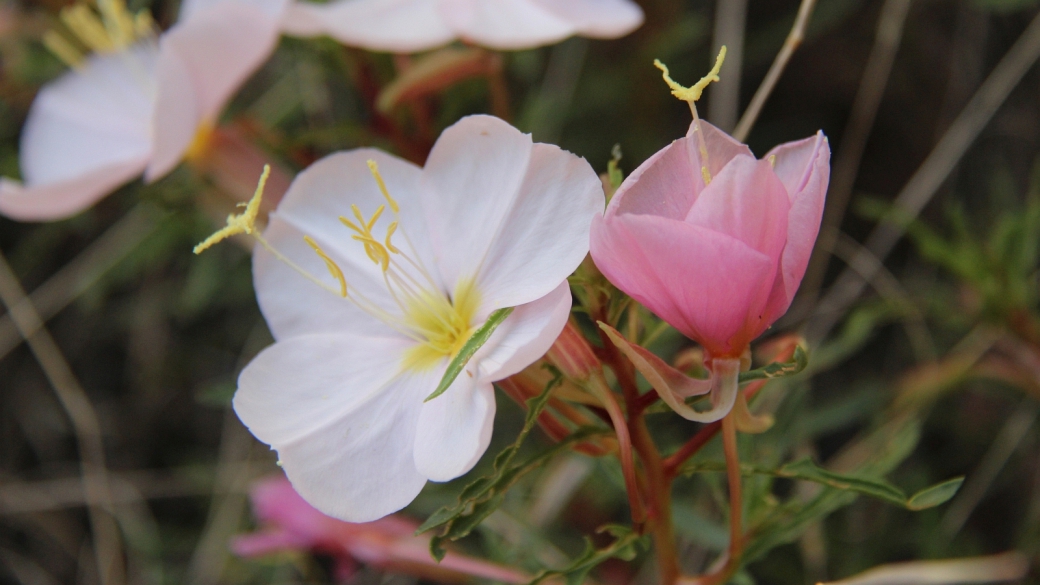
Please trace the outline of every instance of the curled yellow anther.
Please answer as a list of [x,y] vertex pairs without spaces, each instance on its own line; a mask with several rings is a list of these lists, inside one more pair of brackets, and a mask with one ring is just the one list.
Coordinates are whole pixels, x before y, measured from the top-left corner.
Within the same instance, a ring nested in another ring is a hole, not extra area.
[[399,213],[399,204],[392,198],[380,173],[376,161],[369,159],[367,163],[371,173],[375,179],[383,195],[389,204],[391,209],[395,214]]
[[659,60],[655,59],[654,64],[657,68],[661,70],[665,81],[671,89],[674,96],[681,100],[689,102],[695,102],[699,100],[704,89],[713,81],[717,82],[720,79],[718,75],[721,69],[727,51],[726,46],[722,46],[713,67],[709,73],[691,87],[687,88],[674,81],[670,76],[668,67]]
[[711,183],[712,178],[708,168],[706,166],[702,166],[701,169],[702,176],[705,186]]
[[264,188],[270,173],[270,165],[265,165],[256,190],[253,196],[245,206],[244,212],[238,215],[230,214],[227,219],[227,225],[210,236],[194,248],[194,253],[198,254],[229,237],[240,234],[253,234],[256,229],[255,222],[259,212]]
[[393,234],[394,234],[398,226],[398,222],[394,221],[388,226],[387,230],[387,234],[385,240],[385,246],[389,251],[391,253],[396,254],[400,254],[400,250],[391,244],[391,238]]
[[316,253],[324,262],[331,275],[336,278],[340,286],[340,295],[345,298],[347,297],[347,286],[345,278],[342,271],[338,266],[321,248],[314,239],[309,236],[304,236],[305,241]]

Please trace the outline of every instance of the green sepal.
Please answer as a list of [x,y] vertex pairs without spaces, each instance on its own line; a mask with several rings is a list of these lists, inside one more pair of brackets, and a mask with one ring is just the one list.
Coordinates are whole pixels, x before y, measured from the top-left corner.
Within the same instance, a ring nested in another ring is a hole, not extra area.
[[499,325],[514,311],[513,306],[493,311],[486,322],[477,329],[473,333],[456,355],[452,359],[436,390],[423,401],[427,402],[441,395],[448,389],[465,367],[473,356],[490,338]]
[[808,365],[808,355],[804,348],[800,345],[796,345],[793,355],[790,361],[784,362],[774,362],[762,367],[748,371],[739,373],[739,381],[741,384],[756,380],[777,378],[789,376],[797,374],[803,371]]

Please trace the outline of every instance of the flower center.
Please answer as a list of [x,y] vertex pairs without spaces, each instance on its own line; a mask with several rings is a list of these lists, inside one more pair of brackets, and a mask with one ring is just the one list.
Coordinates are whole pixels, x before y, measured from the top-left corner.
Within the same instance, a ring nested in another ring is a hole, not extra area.
[[[393,236],[399,231],[412,250],[416,249],[400,224],[398,203],[389,193],[374,161],[369,161],[369,167],[387,203],[378,207],[367,220],[356,205],[352,205],[353,218],[339,217],[340,222],[352,233],[351,238],[362,246],[368,258],[379,267],[387,290],[398,311],[389,310],[368,298],[355,287],[349,285],[342,270],[312,237],[304,236],[305,241],[323,261],[339,287],[331,287],[286,257],[267,242],[255,225],[265,182],[269,171],[266,167],[254,196],[245,206],[243,213],[228,217],[227,226],[196,246],[195,253],[199,253],[225,238],[238,234],[249,234],[278,259],[309,280],[328,291],[349,301],[365,312],[383,322],[396,331],[418,342],[406,352],[402,365],[405,369],[429,369],[458,353],[475,330],[475,317],[480,304],[480,295],[472,279],[462,280],[450,295],[443,291],[419,259],[412,257],[392,242]],[[373,230],[388,206],[395,219],[387,226],[384,238],[377,238]]]

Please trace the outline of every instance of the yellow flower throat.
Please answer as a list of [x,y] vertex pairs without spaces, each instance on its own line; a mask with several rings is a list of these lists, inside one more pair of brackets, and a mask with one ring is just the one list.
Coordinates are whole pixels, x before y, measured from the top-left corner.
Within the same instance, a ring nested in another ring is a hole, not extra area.
[[[461,281],[449,295],[440,289],[435,280],[419,259],[411,257],[393,243],[394,234],[401,233],[411,248],[415,249],[401,225],[399,217],[400,207],[390,194],[374,160],[368,162],[369,168],[388,204],[378,207],[367,220],[356,205],[351,206],[353,218],[339,217],[340,222],[352,233],[351,238],[362,246],[368,258],[380,268],[384,282],[399,312],[388,311],[364,296],[356,287],[349,286],[343,271],[312,237],[304,236],[305,241],[323,261],[339,287],[332,287],[297,265],[271,246],[255,226],[263,190],[269,171],[266,167],[254,196],[241,214],[228,216],[227,226],[196,246],[195,253],[199,253],[225,238],[239,234],[251,235],[277,258],[311,281],[332,293],[350,301],[367,313],[379,319],[395,330],[417,342],[404,356],[401,368],[417,370],[429,369],[458,353],[476,328],[475,319],[481,298],[472,278]],[[372,231],[388,207],[395,219],[387,226],[385,236],[378,238]]]

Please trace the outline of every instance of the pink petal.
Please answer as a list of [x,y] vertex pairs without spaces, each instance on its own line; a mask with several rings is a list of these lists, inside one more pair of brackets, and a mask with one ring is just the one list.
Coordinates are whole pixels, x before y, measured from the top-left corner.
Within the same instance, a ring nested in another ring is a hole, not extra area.
[[608,216],[625,213],[650,215],[683,221],[704,183],[698,179],[700,175],[699,167],[694,167],[689,149],[691,145],[688,139],[680,139],[661,149],[629,175],[614,195],[606,212]]
[[[703,183],[701,170],[702,166],[706,166],[712,177],[718,176],[726,165],[734,158],[740,155],[753,156],[749,148],[726,133],[707,122],[702,121],[692,123],[685,138],[689,143],[688,149],[691,156],[691,165],[696,171],[696,176],[699,186],[703,188]],[[701,153],[701,147],[700,136],[703,136],[705,146],[708,154],[704,163],[705,158]]]
[[0,179],[0,214],[19,221],[53,221],[71,216],[82,211],[121,185],[141,174],[147,163],[147,158],[143,157],[138,159],[110,165],[68,180],[31,187],[24,187],[16,182],[6,179]]
[[579,34],[586,37],[612,39],[626,35],[640,26],[644,19],[643,13],[637,4],[628,0],[568,0],[564,2],[557,0],[534,0],[537,4],[575,26]]
[[787,235],[787,219],[790,206],[786,191],[773,172],[768,161],[758,161],[749,156],[739,155],[734,157],[699,195],[688,213],[685,221],[732,237],[778,262],[783,250]]
[[830,174],[830,152],[829,143],[821,131],[816,137],[793,143],[782,145],[773,151],[777,156],[776,161],[777,176],[794,191],[789,191],[792,204],[788,217],[787,242],[783,252],[780,269],[769,303],[767,321],[773,322],[786,312],[795,295],[803,277],[819,232]]
[[[422,404],[415,436],[414,459],[416,469],[427,478],[434,481],[448,481],[466,473],[475,465],[490,443],[496,407],[492,383],[476,379],[470,364],[443,394]],[[435,383],[429,391],[436,387]]]
[[[212,123],[237,89],[273,52],[279,36],[279,23],[260,7],[236,1],[225,1],[193,13],[189,20],[179,23],[160,38],[160,72],[156,112],[155,160],[147,171],[147,180],[153,180],[170,171],[183,155],[201,124]],[[193,107],[175,101],[189,99],[182,84],[189,80]]]
[[532,0],[442,0],[442,13],[451,28],[467,41],[494,49],[505,50],[525,49],[555,43],[575,34],[578,30],[574,24]]
[[622,215],[593,221],[591,252],[597,266],[611,282],[689,337],[703,344],[711,357],[738,356],[753,338],[752,334],[759,326],[768,292],[776,271],[776,262],[741,241],[727,235],[698,226],[657,217],[640,215]]
[[297,0],[289,5],[282,27],[286,34],[305,37],[327,35],[332,37],[344,44],[379,51],[406,53],[428,50],[451,42],[456,35],[445,22],[438,8],[440,0],[335,0],[326,4]]

